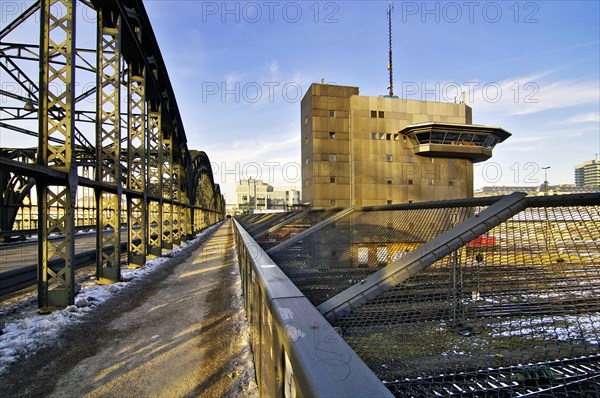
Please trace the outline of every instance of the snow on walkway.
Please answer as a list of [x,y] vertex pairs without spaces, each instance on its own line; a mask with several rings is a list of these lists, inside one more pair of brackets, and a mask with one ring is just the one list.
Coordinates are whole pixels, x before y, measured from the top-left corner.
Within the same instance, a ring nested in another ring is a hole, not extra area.
[[[35,355],[39,350],[50,346],[57,336],[64,331],[67,327],[86,320],[87,315],[92,313],[115,293],[127,288],[144,279],[171,258],[180,252],[196,245],[210,232],[220,226],[216,225],[206,230],[196,238],[169,252],[163,257],[149,261],[144,268],[122,271],[123,282],[100,286],[93,281],[85,283],[77,297],[74,305],[48,315],[39,315],[31,304],[36,300],[32,295],[27,299],[6,306],[0,310],[2,315],[18,312],[18,318],[11,320],[3,326],[3,333],[0,337],[0,374],[5,373],[11,364],[22,361]],[[233,359],[237,368],[227,376],[239,385],[244,385],[244,388],[250,387],[249,396],[256,395],[256,386],[254,382],[254,371],[248,341],[248,329],[243,308],[236,256],[231,256],[233,261],[227,271],[231,276],[227,283],[236,285],[230,287],[235,293],[227,305],[237,309],[226,321],[235,321],[235,332],[242,337],[237,347],[242,347],[237,357]],[[224,267],[226,265],[207,267],[201,263],[213,260],[222,262],[223,258],[210,258],[210,241],[216,239],[211,235],[208,242],[204,242],[194,252],[191,259],[185,261],[192,263],[183,274],[178,274],[180,279],[200,273],[208,273]],[[161,338],[160,333],[149,337],[157,343]],[[230,223],[220,225],[231,235]],[[98,387],[97,391],[101,397],[102,388]],[[105,395],[112,394],[109,388]],[[69,384],[68,376],[64,384]],[[234,253],[235,247],[229,248]],[[222,235],[221,228],[217,233]]]
[[46,347],[69,325],[81,321],[86,314],[92,312],[107,300],[115,293],[135,282],[144,278],[166,262],[170,258],[187,248],[195,245],[219,225],[214,225],[201,232],[196,238],[181,245],[165,253],[162,257],[150,260],[140,269],[122,269],[122,282],[108,285],[96,285],[95,278],[83,283],[74,305],[47,315],[38,314],[37,304],[35,293],[28,294],[20,300],[4,306],[0,311],[0,315],[16,313],[16,317],[8,322],[0,320],[0,328],[3,333],[0,336],[0,375],[4,374],[10,365],[33,355],[40,349]]

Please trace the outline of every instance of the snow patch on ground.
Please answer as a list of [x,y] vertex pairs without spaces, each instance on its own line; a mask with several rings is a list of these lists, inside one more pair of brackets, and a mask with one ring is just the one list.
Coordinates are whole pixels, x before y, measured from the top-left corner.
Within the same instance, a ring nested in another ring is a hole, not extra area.
[[121,269],[122,282],[106,285],[97,285],[94,277],[80,284],[82,288],[75,298],[75,304],[66,308],[47,315],[42,315],[38,313],[36,302],[36,293],[27,293],[18,300],[10,300],[0,305],[0,365],[0,375],[6,372],[10,365],[33,355],[39,350],[51,345],[64,329],[68,326],[82,321],[85,315],[93,311],[106,301],[114,294],[126,288],[136,281],[143,279],[173,257],[190,246],[194,245],[208,233],[218,227],[221,222],[206,229],[195,238],[165,253],[161,257],[147,261],[144,267],[136,269]]
[[490,335],[493,337],[507,337],[522,336],[526,338],[565,341],[581,340],[596,345],[600,343],[600,337],[597,332],[600,328],[600,314],[585,314],[587,315],[556,317],[548,316],[537,319],[515,319],[492,326],[493,331]]
[[[241,282],[241,279],[238,275],[238,281],[234,287],[235,293],[232,305],[239,310],[240,317],[239,322],[242,340],[241,344],[242,348],[240,357],[238,359],[239,375],[236,384],[238,388],[235,388],[236,397],[240,397],[253,398],[258,397],[258,388],[256,381],[255,367],[250,342],[250,331],[245,309],[244,301]],[[239,274],[240,268],[238,258],[237,246],[234,247],[234,254],[236,271],[231,273]]]

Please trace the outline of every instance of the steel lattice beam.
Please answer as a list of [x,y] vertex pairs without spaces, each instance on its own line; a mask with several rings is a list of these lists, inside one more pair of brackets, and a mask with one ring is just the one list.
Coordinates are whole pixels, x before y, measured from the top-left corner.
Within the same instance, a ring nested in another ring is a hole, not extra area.
[[[208,225],[224,218],[224,199],[213,179],[208,158],[204,152],[198,159],[190,153],[174,93],[145,9],[141,0],[95,0],[83,3],[97,12],[96,49],[78,49],[75,36],[75,0],[48,0],[35,3],[0,32],[0,68],[22,93],[0,90],[0,97],[10,100],[9,105],[0,107],[0,127],[15,134],[38,137],[38,148],[30,151],[35,157],[35,164],[17,157],[0,157],[4,195],[0,216],[18,210],[20,228],[39,228],[39,304],[45,308],[66,306],[73,303],[76,290],[73,279],[73,231],[84,222],[97,231],[96,249],[113,245],[117,250],[107,250],[96,260],[98,281],[103,284],[120,280],[121,249],[116,244],[126,211],[129,228],[127,250],[129,265],[142,265],[148,256],[158,256]],[[17,43],[9,37],[39,12],[41,34],[39,43]],[[76,72],[94,76],[97,84],[75,97]],[[18,230],[11,236],[12,216],[2,216],[2,237],[21,236]],[[51,234],[63,234],[67,239],[55,245],[47,238]],[[40,72],[38,77],[28,76],[29,63],[35,62]],[[62,259],[60,270],[47,268],[48,260]],[[90,140],[88,130],[81,123],[95,123],[94,137]],[[120,96],[127,91],[127,109],[121,109]],[[85,99],[95,100],[95,109],[90,109],[83,104]],[[38,131],[26,124],[37,117]],[[37,195],[28,194],[35,179]],[[31,211],[38,212],[38,221],[31,217]]]
[[[127,81],[128,93],[128,166],[127,184],[129,189],[146,194],[146,133],[147,129],[146,122],[145,81],[145,71],[143,67],[135,68],[134,65],[129,65],[128,82]],[[129,241],[128,261],[130,265],[142,265],[146,262],[147,208],[146,197],[134,198],[128,197],[127,201],[128,209]]]
[[[74,93],[75,64],[74,60],[75,44],[75,0],[49,0],[42,2],[41,14],[40,83],[39,133],[38,165],[44,166],[67,173],[67,185],[50,186],[44,181],[37,181],[38,202],[39,238],[38,250],[39,276],[38,300],[40,308],[63,307],[74,303],[75,289],[73,260],[74,256],[74,213],[77,182],[77,175],[74,166],[74,119],[72,109]],[[64,266],[57,272],[51,269],[48,264],[54,256],[64,259]],[[47,239],[52,232],[64,235],[65,239],[57,243]],[[50,109],[61,109],[63,117],[59,119],[51,118]],[[64,65],[59,67],[50,63],[50,59],[64,59]],[[49,145],[49,138],[63,139],[64,144]]]
[[[96,89],[97,97],[96,148],[96,181],[105,182],[117,187],[117,193],[106,192],[96,189],[96,195],[97,239],[96,246],[97,252],[102,256],[97,256],[96,270],[98,283],[112,283],[120,280],[120,260],[121,254],[120,243],[121,205],[120,157],[121,151],[120,104],[121,68],[121,17],[116,13],[100,9],[97,15],[97,62],[98,68]],[[115,248],[112,252],[103,252],[102,247],[111,246]]]
[[[159,196],[162,192],[162,171],[163,153],[161,123],[161,103],[150,104],[150,110],[148,116],[148,147],[149,151],[148,162],[148,186],[150,193]],[[150,200],[148,206],[148,254],[155,257],[159,257],[162,249],[162,216],[161,205],[162,201],[156,201]]]

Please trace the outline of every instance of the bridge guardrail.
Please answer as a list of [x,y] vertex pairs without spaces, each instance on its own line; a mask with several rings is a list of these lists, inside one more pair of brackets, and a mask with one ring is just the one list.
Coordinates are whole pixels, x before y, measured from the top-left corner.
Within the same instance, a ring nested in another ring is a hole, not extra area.
[[287,277],[238,222],[234,220],[236,232],[236,243],[246,311],[250,328],[250,339],[253,352],[260,396],[346,396],[392,397],[391,393],[340,336],[337,332]]

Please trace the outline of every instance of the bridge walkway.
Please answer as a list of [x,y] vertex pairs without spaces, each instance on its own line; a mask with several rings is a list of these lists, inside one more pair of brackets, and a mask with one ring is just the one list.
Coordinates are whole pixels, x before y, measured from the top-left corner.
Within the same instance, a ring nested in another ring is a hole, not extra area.
[[248,340],[248,331],[241,293],[239,270],[235,256],[232,222],[227,220],[195,248],[185,250],[173,259],[175,264],[165,267],[123,292],[119,293],[83,321],[66,331],[57,345],[41,352],[11,368],[0,383],[0,396],[73,396],[100,397],[131,396],[158,397],[235,396],[255,394],[254,372]]

